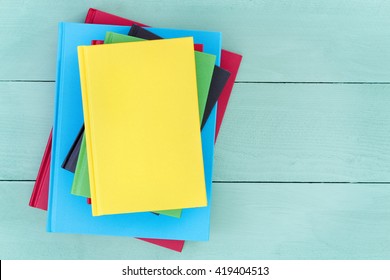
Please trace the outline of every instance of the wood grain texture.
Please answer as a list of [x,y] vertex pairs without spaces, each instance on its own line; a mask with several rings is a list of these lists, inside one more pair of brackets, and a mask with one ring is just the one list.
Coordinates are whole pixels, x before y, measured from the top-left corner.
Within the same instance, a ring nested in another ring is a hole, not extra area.
[[209,242],[187,242],[181,254],[151,245],[132,238],[45,233],[46,212],[26,206],[33,184],[20,182],[8,183],[1,182],[0,187],[0,259],[7,259],[386,259],[390,258],[390,211],[388,204],[390,197],[390,185],[313,184],[215,184],[213,192],[211,238]]
[[175,0],[159,1],[155,0],[121,1],[96,1],[2,0],[0,7],[0,36],[2,40],[0,47],[0,57],[2,64],[0,71],[0,79],[5,80],[23,79],[46,80],[54,80],[56,55],[57,25],[59,21],[83,22],[87,9],[91,6],[156,26],[164,27],[214,30],[223,31],[223,44],[225,48],[244,54],[243,64],[237,79],[242,81],[390,81],[390,54],[388,50],[390,46],[390,16],[390,2],[385,0],[357,0],[301,1],[273,0],[253,1],[249,0],[185,1]]
[[[385,0],[316,0],[312,1],[264,0],[260,1],[244,0],[187,1],[173,0],[96,1],[0,0],[0,58],[2,63],[0,70],[0,259],[390,259],[390,184],[347,184],[334,182],[390,182],[390,110],[390,28],[390,2]],[[36,175],[52,122],[57,43],[57,23],[61,21],[82,22],[89,7],[93,7],[159,27],[165,27],[222,31],[224,48],[243,54],[244,58],[238,77],[239,84],[235,86],[216,147],[214,180],[225,182],[247,181],[252,183],[215,183],[213,191],[211,237],[210,242],[187,242],[182,255],[132,238],[45,233],[46,212],[28,207],[33,182],[1,182],[5,180],[34,180]],[[301,182],[307,183],[256,183],[256,181]],[[317,82],[335,82],[340,84],[321,84]],[[350,82],[372,84],[344,84]],[[314,184],[307,182],[333,182]]]
[[235,87],[218,140],[216,147],[214,180],[259,181],[351,182],[365,182],[390,181],[390,111],[386,108],[390,107],[390,85],[339,85],[317,84],[313,85],[289,84],[240,84]]
[[43,153],[50,131],[53,115],[53,107],[54,83],[10,83],[0,82],[0,180],[35,180]]
[[[231,99],[216,147],[214,181],[291,181],[318,182],[390,182],[390,147],[388,143],[390,128],[390,85],[345,85],[259,84],[236,84]],[[34,180],[50,129],[53,104],[53,83],[2,83],[0,85],[0,131],[4,134],[0,139],[0,180]]]

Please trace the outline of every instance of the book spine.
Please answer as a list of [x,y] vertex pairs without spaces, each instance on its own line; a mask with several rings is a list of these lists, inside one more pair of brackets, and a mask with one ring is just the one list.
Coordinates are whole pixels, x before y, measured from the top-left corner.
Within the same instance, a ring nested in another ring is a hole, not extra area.
[[90,197],[90,185],[88,175],[87,157],[85,149],[86,149],[85,136],[85,134],[82,139],[79,156],[77,163],[76,170],[74,178],[72,185],[71,193],[74,195],[81,196]]
[[233,89],[235,82],[240,66],[242,59],[242,55],[222,49],[221,54],[221,66],[222,68],[231,72],[231,75],[227,84],[224,88],[221,97],[220,101],[221,105],[217,111],[217,123],[215,137],[215,141],[216,143],[219,132],[224,116],[226,110],[229,103],[231,93]]
[[51,232],[55,231],[56,204],[57,197],[55,185],[56,175],[55,171],[56,161],[57,151],[59,139],[57,139],[57,130],[60,130],[60,122],[59,115],[61,100],[61,88],[62,64],[63,54],[64,50],[63,45],[65,41],[65,25],[61,22],[58,26],[58,38],[57,61],[56,84],[56,91],[54,103],[55,104],[54,113],[54,117],[52,135],[52,149],[51,158],[49,187],[48,204],[47,232]]
[[112,42],[113,33],[111,32],[107,32],[105,37],[104,42],[106,44],[111,44]]
[[137,36],[139,29],[138,25],[133,24],[130,29],[128,35],[130,36],[139,37]]
[[82,97],[82,101],[84,116],[85,134],[84,134],[87,145],[87,158],[89,174],[90,188],[91,198],[92,204],[92,215],[94,216],[98,215],[97,199],[96,194],[95,184],[94,177],[94,173],[93,156],[90,138],[92,137],[91,134],[88,119],[89,121],[89,115],[88,92],[88,88],[87,83],[88,79],[86,73],[86,65],[85,58],[86,60],[84,49],[86,47],[78,46],[78,56],[79,64],[80,80]]
[[38,199],[40,194],[43,187],[45,171],[48,169],[48,164],[50,164],[50,162],[48,162],[49,150],[51,150],[51,143],[52,139],[51,138],[51,132],[50,131],[50,135],[48,139],[41,163],[36,179],[29,203],[29,206],[33,207],[37,207],[38,203]]
[[61,166],[62,168],[67,170],[73,173],[75,172],[76,166],[77,161],[80,149],[81,140],[84,133],[84,124],[80,129],[66,157]]
[[96,9],[92,8],[91,7],[88,11],[85,21],[85,23],[93,23],[94,21],[94,20],[96,13]]
[[217,56],[216,65],[219,66],[220,66],[221,61],[222,45],[222,34],[223,33],[219,32],[219,37],[220,37],[218,49],[219,49],[219,55]]
[[47,176],[49,176],[48,172],[50,171],[50,161],[52,145],[52,132],[51,130],[48,140],[44,153],[41,164],[34,187],[31,197],[30,201],[29,206],[42,209],[43,210],[47,210],[47,201],[48,200],[44,201],[46,191],[47,193],[49,188],[48,183]]

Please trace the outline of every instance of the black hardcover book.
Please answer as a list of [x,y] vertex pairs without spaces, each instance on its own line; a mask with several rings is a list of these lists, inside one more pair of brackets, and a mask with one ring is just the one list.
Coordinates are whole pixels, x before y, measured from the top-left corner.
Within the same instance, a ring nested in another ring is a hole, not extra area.
[[61,167],[73,173],[75,172],[76,167],[80,150],[82,140],[84,133],[84,125],[83,125],[80,130],[76,137],[76,138],[69,151]]
[[128,34],[130,36],[136,37],[148,40],[164,39],[163,38],[145,29],[140,26],[133,24],[135,25],[132,25]]
[[217,66],[215,66],[211,82],[207,99],[203,117],[201,127],[202,130],[203,128],[220,96],[229,78],[231,73],[228,71],[221,68]]

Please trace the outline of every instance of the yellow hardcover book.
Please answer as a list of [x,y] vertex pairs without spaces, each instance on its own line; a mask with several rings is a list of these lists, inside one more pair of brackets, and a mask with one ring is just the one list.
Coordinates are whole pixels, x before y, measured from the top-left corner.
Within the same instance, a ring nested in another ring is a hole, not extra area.
[[200,128],[196,78],[196,71],[192,37],[185,38],[78,47],[79,63],[85,126],[92,205],[93,216],[125,213],[199,207],[207,206]]

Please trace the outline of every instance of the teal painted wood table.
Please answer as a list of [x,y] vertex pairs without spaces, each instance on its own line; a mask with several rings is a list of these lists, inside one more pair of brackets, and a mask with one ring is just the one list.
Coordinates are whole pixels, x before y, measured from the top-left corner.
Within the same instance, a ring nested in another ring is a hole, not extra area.
[[[254,1],[248,0],[182,1],[178,0],[96,1],[0,0],[0,259],[390,259],[390,16],[390,2],[383,0],[366,1],[360,0],[298,1],[272,0]],[[52,122],[56,59],[57,25],[59,21],[82,22],[89,7],[93,7],[156,26],[223,31],[223,48],[244,54],[243,61],[216,147],[210,242],[187,242],[181,254],[130,238],[45,233],[46,212],[28,207],[29,199]]]

